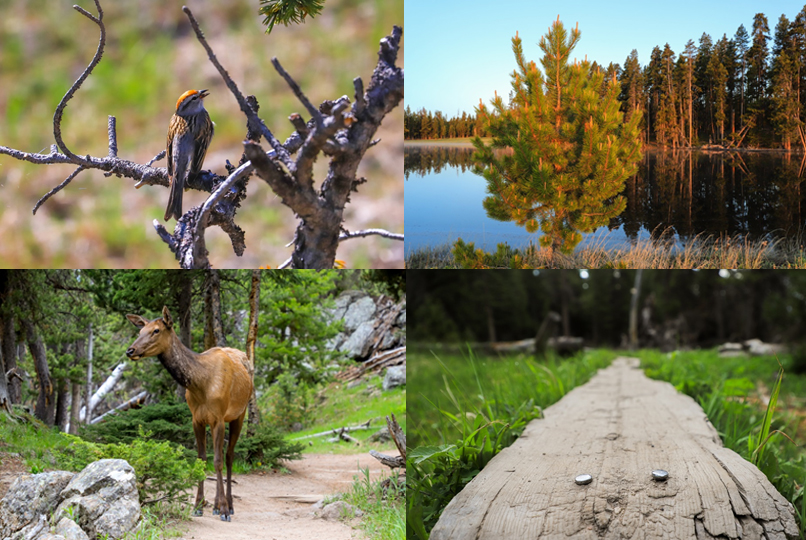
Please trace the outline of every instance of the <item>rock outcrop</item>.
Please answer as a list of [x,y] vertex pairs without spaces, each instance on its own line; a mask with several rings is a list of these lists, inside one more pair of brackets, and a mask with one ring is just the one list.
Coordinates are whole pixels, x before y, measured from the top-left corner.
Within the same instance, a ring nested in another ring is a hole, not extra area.
[[104,459],[90,464],[78,474],[62,471],[49,472],[32,475],[23,475],[16,480],[0,503],[0,540],[85,540],[106,537],[110,539],[118,539],[134,528],[140,519],[140,508],[136,486],[134,469],[123,459]]

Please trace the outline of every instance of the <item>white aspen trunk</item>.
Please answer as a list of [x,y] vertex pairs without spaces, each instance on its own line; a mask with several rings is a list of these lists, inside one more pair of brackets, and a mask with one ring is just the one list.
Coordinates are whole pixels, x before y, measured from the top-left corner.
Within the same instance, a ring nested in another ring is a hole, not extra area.
[[[115,386],[119,381],[127,364],[126,362],[123,362],[118,365],[104,382],[92,396],[89,401],[90,418],[91,418],[92,410],[104,399],[107,394],[113,390]],[[80,421],[90,423],[87,419],[87,414],[86,407],[82,407],[80,414]]]
[[[92,371],[93,349],[93,336],[92,325],[90,322],[88,333],[89,332],[88,364],[87,371],[87,377],[85,397],[86,404],[90,404],[90,398],[92,394]],[[82,421],[91,415],[86,414],[86,405],[82,408],[82,412],[79,417]]]

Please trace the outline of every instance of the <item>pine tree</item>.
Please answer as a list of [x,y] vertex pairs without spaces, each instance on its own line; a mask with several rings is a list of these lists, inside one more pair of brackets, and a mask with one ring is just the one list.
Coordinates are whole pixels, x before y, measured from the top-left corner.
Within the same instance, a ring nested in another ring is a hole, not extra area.
[[542,228],[541,246],[570,253],[582,238],[580,232],[590,232],[622,213],[626,200],[619,195],[627,178],[635,173],[641,156],[639,133],[640,114],[636,112],[626,124],[618,103],[619,86],[614,79],[607,84],[604,96],[599,93],[605,78],[601,70],[592,70],[588,61],[570,63],[569,58],[580,37],[578,27],[568,33],[558,17],[539,44],[544,54],[541,61],[543,72],[539,71],[535,62],[524,59],[521,39],[516,35],[511,41],[518,69],[512,75],[512,100],[507,105],[497,93],[489,111],[482,102],[477,109],[477,114],[494,139],[490,146],[475,138],[477,170],[487,179],[489,196],[483,202],[489,216],[502,221],[514,221],[532,233]]
[[635,112],[640,114],[644,104],[643,88],[643,77],[640,65],[638,59],[638,54],[637,50],[633,49],[625,61],[623,70],[620,75],[619,81],[621,85],[621,92],[618,99],[624,104],[622,109],[625,114],[625,119],[629,120]]
[[740,65],[740,119],[743,119],[745,108],[745,96],[747,60],[749,37],[745,28],[744,25],[740,25],[734,37],[738,58]]
[[767,81],[767,59],[768,55],[767,42],[769,39],[769,27],[767,17],[762,13],[755,14],[753,25],[753,43],[748,52],[747,89],[748,100],[751,106],[759,107],[763,105],[762,102],[766,95]]
[[770,83],[769,92],[772,110],[771,122],[775,131],[781,138],[782,143],[785,149],[789,150],[793,139],[800,139],[802,121],[800,119],[800,103],[798,93],[798,77],[797,27],[789,22],[785,15],[782,14],[776,27],[773,48],[773,59],[770,74]]
[[727,71],[722,62],[722,58],[727,44],[727,40],[724,36],[715,46],[708,65],[708,74],[711,85],[711,94],[713,117],[715,124],[713,128],[713,135],[715,139],[721,141],[724,137],[724,124],[726,116],[726,93]]
[[686,85],[687,110],[688,126],[688,142],[689,146],[693,146],[693,93],[694,89],[693,84],[693,72],[695,55],[697,50],[693,40],[688,40],[684,50],[684,56],[686,64],[686,73],[685,77]]

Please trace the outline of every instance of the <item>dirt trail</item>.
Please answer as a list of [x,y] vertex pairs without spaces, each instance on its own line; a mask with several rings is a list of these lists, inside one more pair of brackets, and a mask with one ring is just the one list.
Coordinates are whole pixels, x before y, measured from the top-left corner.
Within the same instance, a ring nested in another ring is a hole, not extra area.
[[[348,491],[359,469],[369,467],[371,478],[378,478],[382,471],[389,470],[368,454],[363,453],[355,455],[320,455],[306,454],[302,460],[285,463],[290,474],[277,473],[236,475],[233,490],[235,512],[230,523],[220,521],[219,516],[213,516],[211,506],[204,507],[204,516],[192,519],[181,538],[197,540],[315,540],[319,539],[336,540],[360,538],[362,534],[345,523],[314,518],[312,503],[328,495]],[[215,483],[208,480],[205,484],[205,496],[211,501],[215,493]]]

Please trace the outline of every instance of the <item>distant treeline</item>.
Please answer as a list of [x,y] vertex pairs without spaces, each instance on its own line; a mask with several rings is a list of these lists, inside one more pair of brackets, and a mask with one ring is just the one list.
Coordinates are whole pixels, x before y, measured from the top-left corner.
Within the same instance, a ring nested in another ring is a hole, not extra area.
[[404,139],[437,139],[480,136],[486,136],[484,129],[475,115],[469,115],[463,111],[461,117],[454,117],[449,119],[440,111],[432,113],[424,108],[413,113],[408,105],[404,114]]
[[[750,34],[742,24],[730,40],[726,34],[716,42],[705,32],[697,43],[690,39],[678,56],[669,45],[653,47],[648,64],[642,66],[634,49],[622,65],[611,63],[605,68],[594,63],[592,69],[605,70],[607,81],[615,79],[621,88],[620,99],[624,115],[643,114],[642,129],[646,143],[670,147],[697,146],[710,143],[731,146],[806,148],[806,5],[791,21],[782,13],[771,36],[768,17],[760,12],[753,18]],[[432,113],[423,109],[413,114],[407,107],[405,118],[405,139],[426,139],[480,135],[481,127],[473,115],[448,119],[439,111]]]

